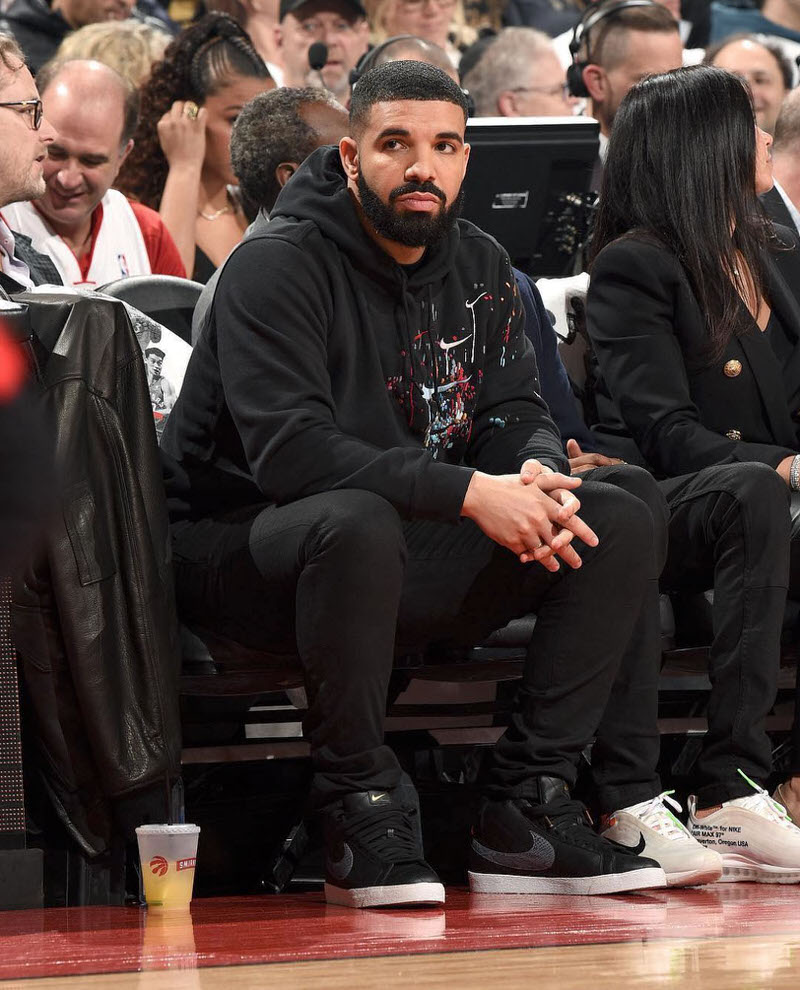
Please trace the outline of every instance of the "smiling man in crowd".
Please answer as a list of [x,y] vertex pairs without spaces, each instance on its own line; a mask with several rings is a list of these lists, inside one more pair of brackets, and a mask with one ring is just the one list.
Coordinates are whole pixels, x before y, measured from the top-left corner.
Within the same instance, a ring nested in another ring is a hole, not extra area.
[[111,68],[94,61],[77,60],[46,66],[38,75],[46,119],[53,123],[59,135],[50,145],[44,166],[45,192],[36,202],[20,201],[2,210],[9,227],[30,237],[35,249],[51,257],[65,284],[96,287],[124,276],[155,273],[185,276],[185,270],[171,236],[155,210],[127,200],[121,193],[110,188],[133,144],[131,137],[136,125],[138,96],[125,80]]
[[[280,0],[280,24],[275,30],[282,61],[284,86],[300,88],[321,83],[344,105],[348,101],[350,90],[349,76],[368,47],[369,29],[364,8],[358,0]],[[327,48],[327,60],[319,71],[311,70],[308,53],[310,46],[316,42],[322,42]]]
[[7,292],[22,291],[41,281],[58,281],[58,273],[50,266],[52,277],[36,277],[35,265],[43,259],[31,248],[29,239],[13,235],[6,215],[7,205],[19,199],[28,199],[41,196],[45,190],[44,167],[48,147],[56,136],[54,129],[44,118],[37,88],[16,42],[9,36],[0,34],[0,212],[0,283]]
[[[280,193],[268,224],[237,246],[220,274],[214,304],[162,439],[171,511],[177,598],[183,620],[256,648],[300,653],[310,705],[304,723],[314,770],[311,800],[325,827],[327,900],[354,907],[443,901],[444,889],[423,855],[416,806],[394,753],[384,742],[383,721],[394,652],[448,639],[472,643],[518,614],[539,615],[510,727],[493,750],[485,800],[474,832],[470,878],[474,891],[599,893],[665,885],[660,865],[622,850],[594,833],[580,804],[570,797],[578,760],[602,718],[648,585],[656,581],[654,516],[644,502],[614,487],[571,477],[558,434],[542,399],[509,259],[494,240],[457,216],[469,151],[464,139],[468,104],[459,86],[439,69],[417,61],[395,61],[368,72],[354,89],[348,134],[337,146],[314,151]],[[638,472],[620,465],[598,471]]]

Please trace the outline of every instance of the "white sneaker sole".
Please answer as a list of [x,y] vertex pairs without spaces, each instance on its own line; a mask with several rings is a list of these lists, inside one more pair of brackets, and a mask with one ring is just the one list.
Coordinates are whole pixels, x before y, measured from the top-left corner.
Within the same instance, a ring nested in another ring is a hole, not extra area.
[[671,887],[696,886],[704,885],[714,883],[721,879],[723,872],[723,866],[718,868],[701,870],[666,873],[667,885]]
[[800,884],[800,868],[794,869],[788,869],[765,864],[732,854],[723,854],[723,875],[718,882],[751,882],[781,884]]
[[549,877],[468,872],[471,893],[517,894],[590,895],[612,894],[628,891],[667,887],[667,877],[661,868],[647,868],[624,873],[585,877]]
[[348,889],[342,888],[326,883],[324,887],[325,898],[328,903],[355,908],[364,908],[397,905],[437,905],[445,902],[445,892],[442,883],[425,882],[421,883]]

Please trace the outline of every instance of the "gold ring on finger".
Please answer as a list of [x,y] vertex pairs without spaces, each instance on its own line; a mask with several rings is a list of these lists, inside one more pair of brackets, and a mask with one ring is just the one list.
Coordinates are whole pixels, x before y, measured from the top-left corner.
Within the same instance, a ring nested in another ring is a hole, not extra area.
[[183,112],[187,118],[194,120],[197,118],[199,111],[197,104],[193,101],[186,101],[183,110]]

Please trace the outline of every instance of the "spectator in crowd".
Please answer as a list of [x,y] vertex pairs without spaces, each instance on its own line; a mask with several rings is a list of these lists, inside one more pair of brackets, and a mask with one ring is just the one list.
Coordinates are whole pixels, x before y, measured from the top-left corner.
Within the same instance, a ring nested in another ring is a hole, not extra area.
[[303,89],[286,88],[259,95],[245,107],[235,124],[231,140],[231,157],[233,170],[239,182],[243,200],[248,203],[253,217],[260,210],[268,214],[273,207],[279,193],[307,157],[319,147],[335,144],[347,133],[347,112],[327,91],[308,87]]
[[[347,113],[325,89],[307,87],[303,89],[283,88],[257,96],[245,107],[235,123],[231,138],[231,161],[248,215],[255,219],[247,233],[260,231],[266,223],[279,193],[311,152],[326,145],[335,144],[347,133]],[[195,307],[192,320],[192,344],[196,342],[203,330],[221,269],[218,269],[207,283]]]
[[794,72],[791,64],[776,44],[755,36],[737,35],[709,47],[705,56],[705,62],[738,74],[746,80],[752,92],[758,126],[773,135],[777,119],[784,97],[792,89]]
[[[771,187],[770,136],[756,126],[751,98],[741,78],[712,66],[698,66],[648,78],[631,90],[615,121],[600,199],[587,308],[587,326],[600,368],[595,390],[602,442],[627,460],[644,461],[659,478],[671,509],[669,555],[662,580],[667,588],[714,589],[708,729],[697,765],[699,791],[689,802],[689,829],[700,842],[722,854],[726,879],[800,883],[800,831],[763,788],[771,772],[772,752],[765,722],[776,696],[782,622],[790,571],[790,491],[800,490],[800,437],[793,413],[800,401],[798,308],[776,265],[798,273],[800,258],[788,231],[774,235],[759,219],[756,196]],[[796,801],[796,775],[786,786],[786,802]],[[796,747],[792,771],[800,770]],[[630,713],[634,735],[638,712]]]
[[[16,200],[37,198],[45,192],[43,172],[47,149],[56,136],[55,130],[42,114],[42,106],[35,82],[26,66],[22,52],[15,40],[7,35],[0,34],[0,127],[0,146],[4,149],[0,161],[0,211]],[[22,291],[41,281],[59,282],[59,278],[48,259],[44,259],[31,247],[28,239],[14,234],[0,212],[0,285],[7,292]],[[41,259],[46,262],[45,269],[55,277],[35,278]]]
[[[369,31],[365,10],[359,0],[280,0],[280,23],[276,34],[283,73],[283,85],[298,88],[322,84],[341,104],[346,105],[350,90],[350,74],[368,47]],[[309,60],[309,48],[318,41],[327,47],[327,62],[319,69],[312,69]]]
[[[623,99],[633,85],[648,74],[668,71],[682,65],[682,47],[675,19],[666,7],[655,2],[649,6],[619,9],[597,21],[589,32],[583,32],[576,64],[591,101],[591,114],[599,121],[602,139],[606,142],[611,133],[615,116]],[[614,8],[617,0],[605,0],[598,8]]]
[[800,13],[794,0],[755,0],[754,4],[740,5],[729,4],[721,0],[714,0],[711,5],[710,43],[714,43],[740,33],[761,35],[778,43],[787,57],[794,58],[800,54]]
[[467,26],[462,0],[369,0],[368,9],[373,43],[378,44],[390,37],[403,34],[414,35],[437,45],[446,51],[454,66],[458,67],[461,52],[475,40],[475,31]]
[[130,17],[134,6],[134,0],[53,0],[52,4],[44,0],[15,0],[0,21],[0,29],[13,35],[24,52],[29,68],[35,75],[43,64],[54,57],[61,42],[69,32],[97,22],[116,20],[120,21]]
[[125,21],[102,22],[88,25],[67,35],[59,47],[55,59],[59,62],[78,59],[99,61],[115,70],[137,89],[146,81],[155,63],[161,60],[171,37],[166,31],[147,23],[130,19]]
[[[45,425],[25,389],[27,369],[19,343],[6,332],[8,327],[0,323],[0,449],[4,468],[0,474],[0,572],[6,573],[27,554],[38,536],[50,505],[54,482],[52,460],[48,453],[48,439]],[[11,37],[0,34],[0,146],[4,149],[0,161],[0,208],[15,198],[41,195],[43,189],[42,166],[47,146],[54,138],[53,128],[41,116],[36,85],[24,62],[21,50]],[[31,271],[20,258],[15,238],[0,216],[0,295],[32,287]]]
[[800,234],[800,88],[790,92],[784,101],[777,120],[772,148],[772,167],[774,183],[773,188],[761,196],[762,202],[774,222],[779,223]]
[[[682,10],[692,10],[691,5],[684,0],[652,0],[667,9],[674,19],[683,47],[682,64],[696,64],[702,60],[706,41],[697,41],[698,33],[707,40],[707,24],[704,31],[701,26],[682,19]],[[580,32],[593,11],[602,6],[606,9],[615,5],[597,0],[585,4],[581,20],[576,27],[559,35],[552,40],[557,54],[566,70],[573,61],[572,50],[576,29]],[[702,12],[702,6],[708,0],[697,0],[697,4],[693,7],[695,13]]]
[[441,902],[444,890],[423,857],[414,802],[400,798],[400,765],[382,739],[386,692],[395,647],[453,637],[471,639],[534,607],[539,616],[511,727],[495,748],[486,800],[474,836],[470,879],[475,890],[596,892],[665,884],[662,869],[597,837],[569,793],[579,754],[595,730],[653,571],[657,522],[643,501],[592,480],[580,486],[580,518],[573,493],[580,481],[556,472],[568,469],[557,434],[535,389],[536,371],[508,258],[495,242],[456,217],[468,152],[463,140],[467,105],[461,89],[441,71],[420,62],[398,61],[368,72],[353,91],[349,138],[312,154],[281,194],[268,226],[239,245],[220,276],[209,326],[199,342],[163,439],[172,512],[178,602],[184,618],[254,646],[286,642],[302,656],[310,707],[305,721],[313,762],[312,804],[324,818],[327,900],[351,906]]
[[31,238],[34,248],[52,258],[65,284],[96,287],[124,276],[157,273],[185,277],[185,270],[173,240],[157,212],[142,204],[129,202],[121,193],[111,188],[126,156],[130,153],[137,117],[138,94],[126,80],[112,69],[96,61],[77,60],[45,65],[38,77],[45,115],[57,129],[57,137],[49,146],[44,168],[45,193],[37,202],[20,201],[5,208],[5,217],[12,227]]
[[277,40],[277,30],[279,26],[279,0],[208,0],[206,7],[207,11],[228,14],[244,28],[255,49],[264,60],[271,76],[279,87],[283,85],[283,76],[280,53]]
[[463,77],[463,83],[475,102],[476,116],[563,116],[572,114],[574,100],[568,96],[564,70],[549,38],[541,32],[528,27],[510,27],[505,29],[494,39],[474,66]]
[[131,198],[159,211],[178,248],[188,274],[204,283],[241,238],[248,222],[241,205],[230,162],[230,136],[232,125],[244,105],[258,94],[275,87],[264,64],[240,26],[224,14],[209,14],[180,34],[166,50],[164,60],[156,65],[142,90],[140,120],[134,136],[134,146],[123,165],[116,186]]
[[436,66],[450,76],[455,82],[459,82],[459,74],[444,49],[433,43],[411,35],[402,35],[389,39],[370,49],[361,59],[352,78],[359,77],[369,70],[390,61],[408,60],[425,62]]
[[615,115],[623,99],[633,85],[648,74],[668,71],[682,65],[682,48],[677,22],[666,6],[654,1],[651,5],[618,9],[617,0],[603,0],[594,10],[588,9],[584,19],[576,37],[577,47],[569,73],[577,78],[571,86],[572,94],[589,96],[591,114],[600,123],[600,144],[598,160],[591,179],[591,188],[598,192],[602,179],[602,171]]

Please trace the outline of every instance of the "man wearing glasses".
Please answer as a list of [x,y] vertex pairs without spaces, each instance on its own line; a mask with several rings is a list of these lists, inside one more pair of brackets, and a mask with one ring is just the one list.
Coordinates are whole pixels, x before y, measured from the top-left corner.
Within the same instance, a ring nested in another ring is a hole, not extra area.
[[479,60],[464,73],[463,83],[475,102],[476,117],[497,116],[509,117],[532,116],[567,116],[572,114],[576,100],[568,96],[565,73],[551,40],[540,31],[526,27],[509,27],[500,32],[496,39],[489,42]]
[[[43,119],[41,102],[34,80],[25,64],[21,50],[12,38],[0,33],[0,208],[17,200],[38,198],[45,190],[43,168],[48,146],[57,136],[53,127]],[[20,245],[0,213],[0,283],[7,291],[19,291],[34,284],[30,268],[20,256]]]
[[4,218],[11,228],[30,238],[35,249],[52,259],[64,284],[96,287],[125,276],[155,273],[185,277],[185,270],[174,242],[158,213],[144,205],[129,202],[123,194],[111,188],[125,158],[134,144],[131,138],[138,117],[138,96],[128,83],[111,68],[95,61],[74,60],[51,63],[41,69],[37,77],[48,118],[59,132],[48,150],[44,168],[45,191],[36,202],[21,200],[3,208]]

